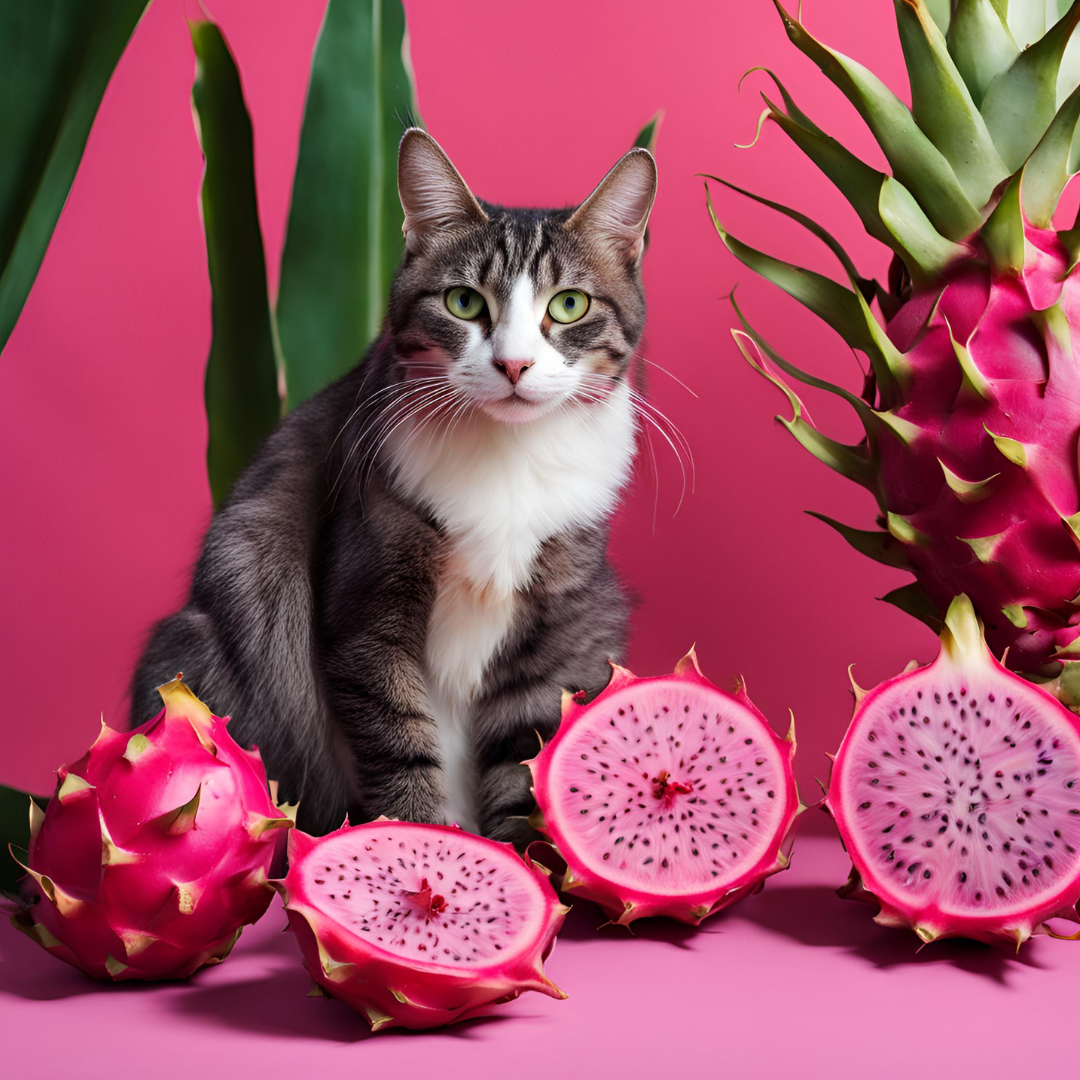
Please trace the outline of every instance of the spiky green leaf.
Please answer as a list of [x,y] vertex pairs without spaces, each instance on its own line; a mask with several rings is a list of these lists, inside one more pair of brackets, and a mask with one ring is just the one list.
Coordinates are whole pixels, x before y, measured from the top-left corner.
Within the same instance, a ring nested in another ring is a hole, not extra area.
[[[1010,173],[1020,168],[1048,129],[1057,111],[1058,74],[1064,52],[1080,19],[1080,0],[1076,0],[1067,13],[1050,31],[1023,50],[1010,67],[996,78],[988,89],[981,106],[981,111],[996,146]],[[1017,36],[1018,43],[1023,47],[1023,41]]]
[[899,181],[867,165],[839,143],[816,128],[807,126],[778,108],[763,94],[769,108],[767,114],[822,171],[847,199],[859,216],[869,234],[892,248],[903,260],[914,282],[920,286],[942,273],[949,264],[966,254],[966,249],[947,240],[936,231],[915,199]]
[[707,208],[717,233],[729,251],[750,268],[778,286],[805,306],[839,333],[851,347],[864,349],[872,346],[856,295],[833,280],[815,272],[775,258],[745,244],[727,232],[716,215],[707,183],[705,184]]
[[932,629],[935,633],[939,632],[943,624],[941,613],[924,589],[917,581],[895,589],[879,598],[921,621]]
[[741,353],[754,370],[763,376],[784,394],[792,408],[793,416],[791,420],[777,416],[778,421],[816,458],[841,475],[871,490],[876,488],[876,469],[864,447],[842,444],[824,435],[810,424],[803,415],[805,411],[800,399],[784,382],[768,370],[760,358],[753,353],[753,339],[743,331],[732,329],[732,335]]
[[107,83],[149,0],[12,0],[0,9],[0,352],[8,340],[28,295],[69,192]]
[[263,245],[255,191],[252,131],[236,65],[220,30],[211,22],[202,21],[189,24],[197,61],[192,100],[198,134],[206,162],[201,197],[212,297],[212,341],[206,369],[205,394],[208,427],[207,470],[215,506],[220,505],[235,480],[280,419],[281,411]]
[[848,98],[864,118],[889,161],[898,180],[911,191],[938,231],[948,239],[959,240],[974,231],[981,222],[981,214],[965,192],[948,161],[920,129],[906,106],[873,73],[857,62],[826,47],[806,31],[801,22],[789,15],[778,0],[773,0],[791,41],[820,67],[823,72]]
[[926,5],[934,21],[942,34],[945,34],[949,31],[951,23],[951,5],[950,0],[926,0]]
[[1020,274],[1025,264],[1027,243],[1021,206],[1021,177],[1018,173],[1000,199],[998,204],[981,229],[981,235],[994,268],[1000,273]]
[[1031,223],[1042,228],[1052,228],[1054,214],[1063,191],[1070,178],[1080,169],[1080,152],[1075,139],[1080,113],[1080,87],[1073,91],[1060,108],[1045,134],[1024,167],[1021,189],[1021,198],[1024,210]]
[[947,40],[949,50],[976,106],[980,106],[991,83],[1012,65],[1020,51],[1002,15],[992,0],[956,0]]
[[900,569],[911,571],[913,567],[902,546],[891,534],[882,530],[862,530],[851,527],[823,514],[813,511],[806,511],[809,515],[818,519],[831,527],[855,550],[881,564]]
[[1046,0],[994,0],[1006,17],[1011,31],[1020,48],[1026,49],[1046,33]]
[[402,216],[396,188],[396,150],[405,128],[418,122],[408,49],[404,12],[400,0],[329,0],[313,58],[282,264],[277,316],[286,377],[287,403],[291,409],[355,365],[380,329],[391,281],[403,251]]
[[972,97],[947,48],[944,37],[930,15],[924,0],[894,0],[897,24],[910,82],[912,101],[911,112],[918,126],[945,157],[971,202],[977,207],[987,202],[996,186],[1009,173],[1000,157]]
[[862,280],[851,258],[833,235],[808,216],[797,210],[759,195],[713,174],[700,174],[704,179],[714,181],[736,192],[788,217],[806,229],[828,246],[841,264],[851,281]]

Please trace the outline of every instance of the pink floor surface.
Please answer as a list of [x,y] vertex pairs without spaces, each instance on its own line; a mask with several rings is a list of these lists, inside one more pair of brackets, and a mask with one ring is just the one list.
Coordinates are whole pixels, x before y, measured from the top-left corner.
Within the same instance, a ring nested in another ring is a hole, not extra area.
[[868,906],[838,900],[832,891],[846,873],[846,857],[833,837],[802,836],[790,871],[770,881],[764,892],[694,931],[669,923],[640,924],[636,938],[610,928],[597,932],[599,910],[583,903],[570,915],[547,969],[571,997],[562,1003],[533,994],[502,1008],[498,1016],[433,1033],[368,1033],[359,1018],[340,1003],[305,996],[311,985],[277,901],[257,927],[247,929],[229,960],[184,984],[102,987],[52,959],[21,935],[0,925],[0,1023],[6,1077],[150,1078],[285,1077],[402,1077],[420,1080],[577,1080],[781,1077],[790,1080],[863,1076],[875,1080],[1076,1076],[1072,1044],[1080,975],[1080,944],[1037,938],[1016,955],[967,942],[945,942],[917,953],[915,937],[875,926]]

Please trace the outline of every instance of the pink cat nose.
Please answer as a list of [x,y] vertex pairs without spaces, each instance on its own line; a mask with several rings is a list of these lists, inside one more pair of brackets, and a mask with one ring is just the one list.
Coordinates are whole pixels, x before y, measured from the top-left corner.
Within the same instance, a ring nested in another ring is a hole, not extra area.
[[517,384],[521,376],[522,372],[535,364],[533,360],[506,360],[496,359],[493,361],[496,368],[502,371],[513,385]]

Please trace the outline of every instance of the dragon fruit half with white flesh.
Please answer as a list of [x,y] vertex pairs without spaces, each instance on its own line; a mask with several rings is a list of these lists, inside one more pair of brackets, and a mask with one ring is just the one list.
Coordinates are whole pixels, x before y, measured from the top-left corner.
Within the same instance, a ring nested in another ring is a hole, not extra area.
[[567,864],[561,888],[570,895],[596,901],[615,923],[626,925],[643,916],[666,915],[692,925],[762,887],[764,878],[787,867],[791,826],[801,809],[794,780],[794,722],[786,740],[775,734],[740,682],[734,695],[721,690],[704,677],[692,650],[669,675],[641,679],[616,664],[608,686],[590,703],[580,694],[564,694],[561,726],[552,740],[529,762],[538,809],[535,822]]
[[938,658],[926,667],[915,667],[867,692],[857,689],[854,717],[834,760],[826,802],[853,863],[852,875],[840,894],[878,904],[880,925],[912,928],[924,942],[958,935],[987,942],[1020,944],[1055,918],[1079,921],[1075,906],[1080,896],[1080,719],[1048,692],[1005,669],[990,653],[970,600],[961,595],[947,611]]
[[272,882],[282,898],[307,967],[320,991],[357,1009],[375,1031],[393,1027],[427,1029],[468,1019],[491,1006],[507,1002],[530,990],[557,998],[565,997],[543,970],[568,908],[561,904],[543,869],[518,854],[513,847],[448,826],[411,823],[382,819],[313,837],[294,829],[289,838],[289,871],[284,879]]
[[273,804],[260,754],[241,748],[226,731],[226,720],[213,716],[178,677],[159,688],[165,707],[157,717],[128,733],[102,726],[98,737],[83,758],[58,770],[58,786],[44,813],[32,801],[30,850],[17,856],[28,872],[26,890],[33,902],[13,916],[13,924],[54,955],[94,977],[117,981],[185,978],[204,965],[220,962],[230,951],[243,926],[262,917],[274,895],[268,883],[281,829],[291,827],[290,817]]

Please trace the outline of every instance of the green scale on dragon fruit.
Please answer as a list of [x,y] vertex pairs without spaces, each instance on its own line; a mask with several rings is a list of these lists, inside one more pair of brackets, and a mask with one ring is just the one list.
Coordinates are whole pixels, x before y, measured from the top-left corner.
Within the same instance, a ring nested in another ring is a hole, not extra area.
[[914,666],[870,691],[856,690],[856,711],[833,764],[826,803],[853,863],[852,875],[840,894],[877,904],[879,924],[913,929],[924,942],[955,936],[1018,946],[1035,933],[1051,933],[1048,919],[1079,921],[1075,905],[1080,897],[1080,719],[1048,692],[1004,668],[989,652],[971,602],[961,595],[948,607],[938,659],[924,667]]
[[131,732],[117,732],[103,723],[98,737],[84,757],[58,771],[58,787],[44,813],[30,800],[30,850],[18,856],[28,874],[25,891],[31,903],[13,916],[13,924],[54,955],[94,977],[116,981],[183,978],[228,956],[243,927],[263,916],[274,894],[267,881],[278,846],[279,829],[292,827],[292,819],[274,804],[259,753],[240,748],[226,731],[227,720],[213,716],[178,677],[159,688],[165,707],[157,717]]
[[786,740],[775,734],[749,698],[741,680],[734,695],[720,690],[704,677],[692,650],[670,675],[642,679],[615,664],[609,685],[589,704],[582,694],[564,694],[562,722],[554,738],[529,762],[538,808],[534,821],[567,865],[560,886],[566,894],[595,901],[616,922],[624,926],[641,917],[665,915],[693,925],[762,887],[765,877],[788,867],[791,824],[801,809],[794,782],[794,722]]
[[380,819],[366,825],[348,826],[319,838],[294,830],[289,837],[289,871],[284,879],[271,882],[280,894],[317,992],[342,1000],[362,1015],[374,1031],[395,1027],[426,1029],[466,1020],[532,990],[556,998],[565,997],[543,971],[568,908],[561,904],[543,869],[518,854],[513,847],[456,828]]
[[[871,491],[879,507],[878,530],[855,528],[816,513],[861,553],[914,574],[916,581],[884,597],[938,629],[953,596],[967,594],[985,625],[988,641],[1013,669],[1045,682],[1069,704],[1080,703],[1080,488],[1077,469],[1080,433],[1080,284],[1075,268],[1080,248],[1080,229],[1054,230],[1053,217],[1063,190],[1080,163],[1074,144],[1080,112],[1080,43],[1073,40],[1080,18],[1080,2],[961,0],[955,3],[893,0],[910,84],[910,108],[863,65],[827,47],[775,0],[789,38],[850,99],[876,138],[892,172],[878,171],[832,138],[801,110],[783,84],[765,94],[761,121],[777,125],[840,189],[870,234],[894,252],[888,290],[862,276],[837,240],[807,215],[741,190],[811,230],[837,256],[845,284],[763,254],[728,233],[708,202],[719,237],[735,256],[806,305],[869,362],[860,394],[811,375],[777,353],[735,306],[743,327],[732,331],[746,360],[786,394],[794,415],[782,423],[815,457]],[[841,444],[814,427],[788,379],[837,395],[852,405],[866,433],[858,444]],[[885,323],[870,309],[876,299]]]

